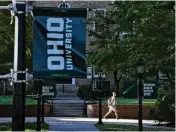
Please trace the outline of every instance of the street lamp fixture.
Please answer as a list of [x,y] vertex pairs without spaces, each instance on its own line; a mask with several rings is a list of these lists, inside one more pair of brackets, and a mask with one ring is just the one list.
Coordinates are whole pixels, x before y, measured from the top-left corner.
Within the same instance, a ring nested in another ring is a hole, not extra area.
[[99,78],[103,78],[102,77],[104,73],[103,72],[99,72],[98,74]]
[[145,69],[145,64],[142,59],[138,59],[140,60],[136,63],[136,70],[138,74],[143,74]]
[[101,124],[103,124],[102,119],[102,82],[105,78],[106,80],[106,76],[104,72],[100,70],[99,70],[98,74],[95,75],[96,72],[95,71],[94,67],[92,66],[91,65],[92,77],[88,77],[93,79],[90,81],[92,81],[91,85],[92,83],[92,89],[93,91],[97,91],[98,92],[99,104],[99,120],[97,124],[103,125]]
[[138,116],[138,121],[139,131],[142,131],[143,130],[142,119],[142,102],[143,90],[142,77],[145,70],[145,63],[141,60],[143,59],[139,59],[139,60],[136,64],[136,69],[138,76],[139,81],[138,86],[138,91],[139,95],[138,93],[139,98],[137,99],[139,99],[139,103]]

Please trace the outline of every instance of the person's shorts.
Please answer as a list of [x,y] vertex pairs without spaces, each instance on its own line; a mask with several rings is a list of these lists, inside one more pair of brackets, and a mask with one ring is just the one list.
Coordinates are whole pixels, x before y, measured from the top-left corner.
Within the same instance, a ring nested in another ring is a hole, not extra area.
[[116,111],[116,107],[112,106],[109,106],[109,110]]

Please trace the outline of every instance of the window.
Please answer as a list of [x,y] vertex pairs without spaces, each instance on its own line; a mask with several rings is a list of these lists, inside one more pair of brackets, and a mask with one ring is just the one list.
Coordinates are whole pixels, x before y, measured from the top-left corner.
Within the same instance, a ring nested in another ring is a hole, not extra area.
[[70,5],[67,3],[63,3],[59,4],[58,8],[70,8]]
[[[96,15],[104,15],[105,17],[106,13],[106,9],[104,8],[97,8],[99,9],[94,9],[95,13],[94,11],[93,13],[94,18]],[[93,31],[100,32],[102,31],[102,28],[100,27],[97,26],[99,25],[95,23],[97,22],[93,22]]]

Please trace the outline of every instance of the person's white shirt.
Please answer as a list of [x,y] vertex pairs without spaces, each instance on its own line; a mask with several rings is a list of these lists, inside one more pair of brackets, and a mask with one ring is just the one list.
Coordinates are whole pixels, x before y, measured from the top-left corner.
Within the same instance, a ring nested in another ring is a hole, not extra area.
[[116,101],[114,96],[111,97],[111,102],[112,106],[114,106],[115,108],[116,104]]

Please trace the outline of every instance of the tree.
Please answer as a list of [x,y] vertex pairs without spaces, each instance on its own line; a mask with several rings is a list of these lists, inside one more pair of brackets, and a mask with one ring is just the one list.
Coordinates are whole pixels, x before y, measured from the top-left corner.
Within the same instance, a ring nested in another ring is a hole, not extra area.
[[[10,11],[0,11],[0,57],[0,74],[5,74],[9,73],[11,68],[13,68],[14,48],[14,21],[12,25],[10,25],[11,17]],[[26,63],[27,67],[31,69],[32,67],[32,57],[31,53],[32,47],[32,17],[28,16],[26,20],[26,55]],[[12,2],[1,2],[0,4],[3,5],[7,5],[11,3]]]
[[[12,66],[13,50],[13,45],[12,47],[14,37],[13,32],[14,34],[12,26],[8,26],[10,25],[10,12],[8,11],[0,11],[0,57],[1,55],[0,60],[0,70],[1,74],[5,74],[6,71],[10,72],[10,67]],[[7,5],[10,3],[8,2],[5,2],[1,3],[1,5]]]
[[[169,78],[173,77],[174,65],[174,54],[175,56],[174,47],[174,31],[175,27],[174,23],[174,16],[175,12],[174,8],[174,2],[156,2],[126,1],[115,1],[112,5],[106,16],[101,15],[100,13],[90,20],[96,23],[97,27],[101,27],[101,32],[89,31],[89,34],[95,38],[91,45],[95,46],[97,50],[94,50],[89,53],[89,61],[90,63],[103,68],[106,70],[113,71],[115,76],[118,68],[119,73],[125,74],[130,76],[135,74],[134,66],[138,59],[142,57],[146,63],[147,70],[148,72],[161,70],[165,73],[166,71]],[[122,32],[124,34],[122,37]]]
[[[96,67],[103,69],[104,71],[113,73],[114,77],[114,82],[116,86],[116,92],[119,93],[119,83],[123,75],[125,74],[126,70],[125,66],[121,63],[119,63],[126,59],[124,58],[126,57],[124,51],[119,48],[120,45],[119,40],[119,32],[114,35],[114,25],[110,19],[108,18],[110,12],[107,12],[105,16],[104,15],[102,12],[96,11],[95,15],[96,16],[91,19],[90,18],[88,22],[91,26],[92,22],[96,24],[96,30],[98,30],[98,33],[97,31],[89,30],[89,33],[90,37],[94,37],[95,38],[94,41],[91,41],[90,45],[95,47],[95,49],[91,51],[89,51],[88,56],[88,62]],[[117,53],[118,55],[115,54]]]
[[[111,9],[107,13],[109,14],[105,17],[100,17],[96,16],[95,20],[99,21],[101,23],[98,26],[102,24],[104,26],[102,32],[97,33],[94,31],[90,31],[90,34],[96,38],[92,44],[96,46],[97,50],[92,51],[88,60],[95,65],[112,71],[115,69],[117,69],[124,74],[124,70],[128,76],[132,76],[136,74],[134,68],[135,64],[141,56],[146,63],[146,72],[151,75],[152,71],[156,76],[159,70],[166,74],[168,78],[168,85],[159,89],[157,101],[155,108],[150,111],[152,118],[161,122],[164,121],[171,122],[171,123],[175,122],[175,88],[174,90],[175,78],[174,72],[175,70],[175,53],[174,49],[175,37],[175,22],[174,18],[175,12],[175,5],[174,1],[153,2],[153,1],[116,1],[111,5]],[[123,37],[119,36],[124,33]]]
[[[114,8],[114,13],[118,14],[119,17],[115,17],[115,21],[121,21],[119,26],[120,30],[121,30],[128,33],[124,39],[123,40],[123,41],[127,47],[127,51],[128,49],[130,54],[127,61],[130,67],[130,61],[132,65],[137,61],[139,57],[143,57],[143,58],[147,64],[147,70],[160,69],[164,70],[169,68],[173,69],[174,64],[174,60],[173,56],[175,55],[174,48],[174,36],[175,38],[174,31],[174,22],[175,24],[174,17],[175,12],[174,7],[174,2],[145,2],[134,1],[130,2],[115,2],[114,7],[118,7],[118,9]],[[169,73],[173,73],[173,71],[174,70],[171,70],[172,72]],[[168,21],[163,21],[166,20]],[[116,30],[118,29],[117,27]]]

